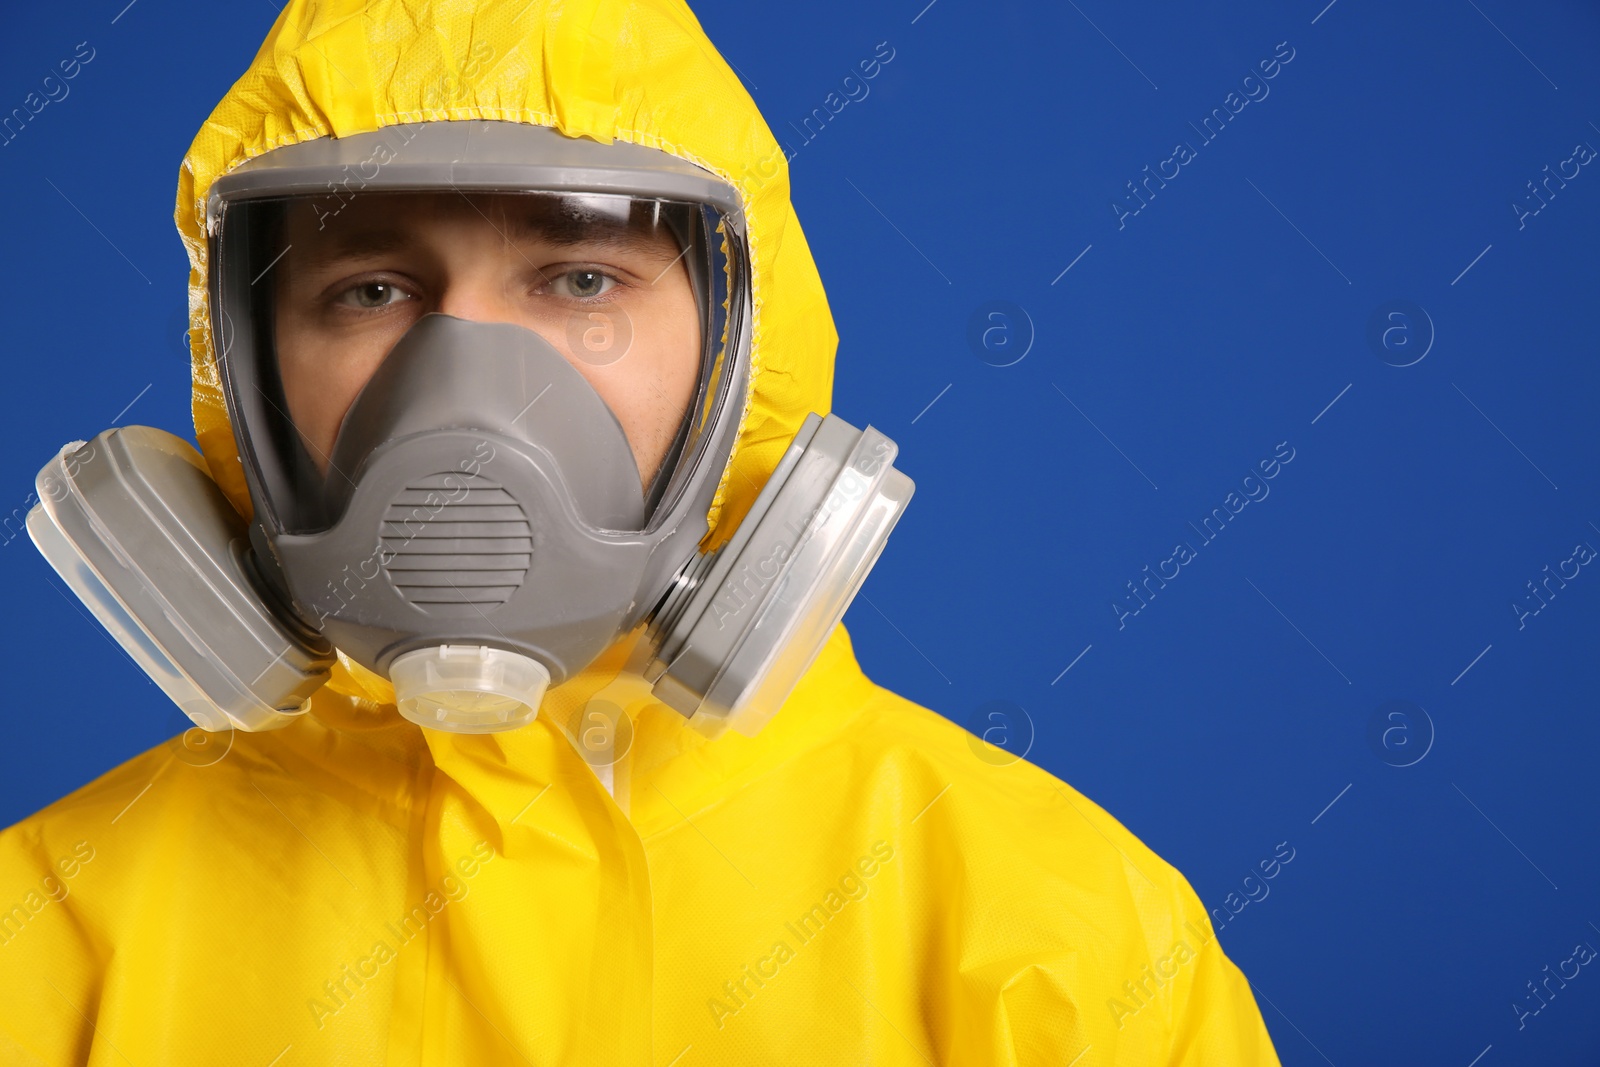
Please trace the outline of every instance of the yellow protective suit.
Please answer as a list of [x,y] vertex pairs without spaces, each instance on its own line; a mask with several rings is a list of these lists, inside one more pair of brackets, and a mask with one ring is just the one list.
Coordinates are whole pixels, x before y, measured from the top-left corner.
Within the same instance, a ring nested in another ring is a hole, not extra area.
[[[1249,987],[1213,937],[1206,912],[1184,879],[1082,794],[1027,763],[980,759],[970,734],[868,681],[841,626],[779,716],[757,737],[705,741],[625,670],[626,642],[548,696],[536,723],[508,734],[468,736],[422,730],[397,716],[385,681],[344,660],[303,721],[273,734],[193,735],[145,753],[0,835],[0,1057],[3,1064],[508,1065],[894,1064],[1253,1065],[1277,1063]],[[190,258],[196,431],[215,476],[241,509],[249,508],[210,353],[201,206],[214,178],[275,146],[415,120],[493,118],[556,126],[569,135],[640,142],[689,158],[738,186],[747,206],[757,300],[750,400],[713,519],[723,537],[743,514],[807,411],[828,409],[836,335],[814,264],[790,203],[785,157],[743,88],[680,0],[290,0],[246,73],[206,121],[182,167],[176,215]],[[583,720],[591,700],[626,709],[634,734],[611,795],[558,726]]]

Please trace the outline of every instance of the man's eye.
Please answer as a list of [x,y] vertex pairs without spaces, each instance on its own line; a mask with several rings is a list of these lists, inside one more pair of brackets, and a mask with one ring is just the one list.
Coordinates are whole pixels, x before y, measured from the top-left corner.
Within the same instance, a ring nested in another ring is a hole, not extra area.
[[378,308],[397,303],[409,297],[405,292],[392,284],[383,282],[369,282],[354,287],[342,294],[339,299],[341,303],[362,308]]
[[565,272],[554,279],[553,288],[560,295],[580,299],[591,299],[609,292],[617,285],[616,280],[599,271],[587,269],[576,269]]

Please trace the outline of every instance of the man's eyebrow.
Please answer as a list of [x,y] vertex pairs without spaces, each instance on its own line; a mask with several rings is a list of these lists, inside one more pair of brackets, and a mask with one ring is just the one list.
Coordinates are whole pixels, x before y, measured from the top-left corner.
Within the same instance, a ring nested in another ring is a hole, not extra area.
[[313,265],[319,266],[350,258],[388,253],[402,250],[413,243],[412,236],[403,229],[392,227],[366,228],[342,231],[327,242],[313,244],[308,257]]
[[560,247],[587,245],[669,255],[676,250],[677,243],[670,230],[663,227],[653,231],[611,219],[580,220],[541,212],[522,212],[508,217],[506,235],[513,239],[536,239]]

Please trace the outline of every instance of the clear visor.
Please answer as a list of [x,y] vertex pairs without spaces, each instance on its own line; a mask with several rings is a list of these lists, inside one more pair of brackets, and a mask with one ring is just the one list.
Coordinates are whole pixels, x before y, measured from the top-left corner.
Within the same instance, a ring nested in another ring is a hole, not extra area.
[[662,515],[699,461],[738,340],[727,327],[730,289],[742,283],[742,250],[717,211],[706,205],[626,195],[452,190],[310,195],[243,200],[228,205],[214,241],[214,311],[229,401],[245,459],[274,524],[284,532],[311,533],[331,525],[329,482],[354,476],[332,460],[345,414],[394,345],[424,316],[435,312],[473,321],[517,324],[539,334],[578,370],[615,415],[634,454],[647,515]]

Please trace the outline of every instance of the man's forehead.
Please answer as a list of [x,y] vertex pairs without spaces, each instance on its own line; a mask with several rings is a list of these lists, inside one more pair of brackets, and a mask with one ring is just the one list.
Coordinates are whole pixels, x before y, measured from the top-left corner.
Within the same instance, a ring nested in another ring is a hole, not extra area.
[[469,194],[459,191],[432,193],[358,193],[333,214],[314,199],[290,201],[290,239],[325,257],[398,251],[423,240],[431,224],[478,224],[494,230],[508,240],[563,246],[591,245],[671,257],[679,251],[677,241],[654,202],[615,196],[559,196],[547,194]]

